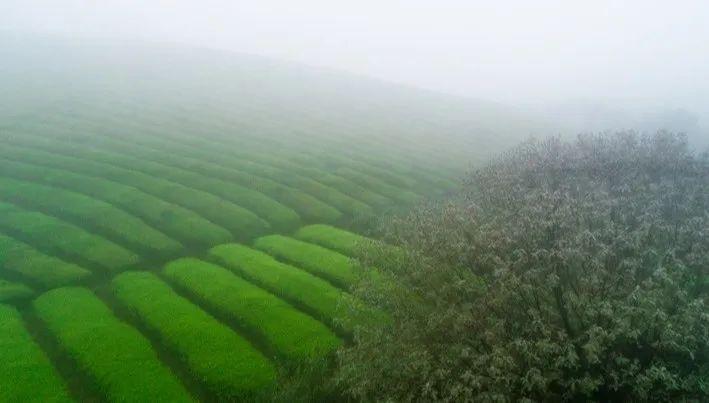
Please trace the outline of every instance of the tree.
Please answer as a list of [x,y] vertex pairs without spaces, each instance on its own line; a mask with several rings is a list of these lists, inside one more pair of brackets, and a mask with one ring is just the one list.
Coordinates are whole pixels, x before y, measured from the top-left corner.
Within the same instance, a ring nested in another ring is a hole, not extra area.
[[460,196],[443,204],[424,206],[406,216],[391,218],[382,224],[383,238],[408,252],[392,254],[387,246],[363,248],[362,268],[376,266],[387,276],[360,283],[354,292],[361,298],[392,313],[391,323],[358,329],[353,346],[341,350],[338,378],[351,395],[364,400],[422,401],[675,400],[709,399],[709,314],[706,300],[709,282],[709,157],[692,155],[683,136],[664,132],[644,136],[631,133],[580,136],[571,144],[555,138],[528,141],[468,176]]

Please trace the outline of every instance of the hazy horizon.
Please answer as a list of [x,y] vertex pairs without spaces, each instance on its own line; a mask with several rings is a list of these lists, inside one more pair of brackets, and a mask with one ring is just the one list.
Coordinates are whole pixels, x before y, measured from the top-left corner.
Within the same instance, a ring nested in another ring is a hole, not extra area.
[[551,1],[533,2],[513,1],[494,6],[481,2],[438,1],[379,2],[363,1],[352,4],[310,1],[295,4],[272,1],[249,3],[210,1],[195,3],[184,1],[142,3],[135,1],[105,1],[97,5],[86,1],[68,0],[55,2],[10,0],[0,7],[0,24],[5,32],[71,35],[80,38],[103,38],[172,43],[245,53],[344,71],[425,89],[521,107],[549,118],[574,131],[620,129],[650,130],[662,127],[689,132],[696,140],[709,136],[709,82],[702,80],[703,67],[709,64],[709,53],[703,48],[709,41],[709,30],[704,23],[709,17],[709,5],[699,1],[680,1],[669,5],[662,1],[600,2],[588,3]]

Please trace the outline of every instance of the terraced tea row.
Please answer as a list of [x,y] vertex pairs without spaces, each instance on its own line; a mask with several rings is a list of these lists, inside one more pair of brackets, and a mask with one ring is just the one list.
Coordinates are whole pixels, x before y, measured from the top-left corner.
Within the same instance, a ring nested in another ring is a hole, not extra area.
[[[69,169],[77,173],[103,177],[114,182],[120,182],[140,189],[157,197],[175,190],[167,185],[162,187],[146,179],[145,175],[149,174],[154,178],[167,178],[194,188],[198,188],[211,195],[243,203],[245,198],[239,195],[244,189],[228,183],[227,178],[217,179],[198,175],[184,169],[152,162],[147,162],[143,159],[119,155],[112,152],[97,151],[68,144],[60,145],[55,141],[35,137],[18,140],[19,136],[8,136],[7,141],[23,146],[7,150],[4,157],[17,159],[23,155],[29,162],[41,160],[41,164],[57,169]],[[247,205],[267,218],[278,228],[286,228],[296,223],[296,212],[261,194],[251,191],[252,197]],[[231,211],[222,209],[224,215],[218,223],[226,223],[234,234],[236,227],[241,229],[239,238],[247,238],[261,231],[250,227],[259,226],[233,210]],[[304,211],[321,223],[324,218],[332,220],[339,216],[339,212],[330,207],[333,211],[323,218],[322,212],[328,212],[328,206],[320,203],[321,207],[309,200],[306,192],[302,192],[300,198],[311,212]],[[339,193],[337,205],[354,214],[371,213],[370,207],[354,199],[343,201],[347,196]],[[195,197],[194,203],[182,204],[214,222],[218,221],[213,213],[204,213],[220,207],[208,206],[209,201],[199,200]],[[320,196],[324,194],[338,194],[330,189],[326,192],[324,187],[315,181],[301,180],[310,184],[305,189]],[[220,175],[228,174],[231,183],[236,179],[249,186],[254,186],[252,178],[235,178],[240,171],[222,169]],[[189,199],[182,188],[183,192],[168,198],[162,196],[165,201],[178,204]],[[264,166],[254,166],[258,171],[251,174],[269,172]],[[278,189],[281,185],[275,188],[271,186],[270,194],[284,194]],[[54,154],[48,157],[48,152],[38,152],[35,148],[42,148]],[[312,214],[314,208],[321,213],[317,215]],[[132,154],[141,154],[133,148]],[[155,154],[147,157],[159,159]],[[144,172],[138,173],[134,169],[140,169]],[[209,173],[217,173],[213,168]],[[120,174],[126,174],[126,178],[122,178]],[[333,199],[326,197],[331,204]],[[352,210],[353,205],[359,206]],[[321,189],[313,192],[314,188]],[[64,153],[60,157],[57,153]]]
[[315,275],[323,278],[341,288],[346,289],[354,282],[356,278],[352,262],[348,257],[320,246],[301,241],[281,235],[272,235],[256,239],[254,243],[255,247],[271,255],[300,267]]
[[[159,163],[162,154],[169,158],[170,154],[170,149],[155,154],[147,153],[142,147],[129,146],[121,153],[117,153],[119,142],[110,142],[110,139],[99,139],[94,136],[83,136],[87,139],[78,143],[73,142],[63,143],[58,143],[56,138],[48,140],[44,137],[24,138],[22,144],[37,147],[43,146],[44,150],[92,160],[131,170],[135,170],[154,177],[161,178],[223,198],[252,211],[266,220],[276,228],[283,229],[291,229],[297,226],[299,222],[299,216],[291,209],[257,191],[237,184],[199,175],[188,165],[183,168],[177,167],[172,167]],[[97,151],[95,146],[100,140],[102,144],[101,151]],[[109,141],[113,146],[108,145]]]
[[189,402],[193,400],[178,380],[160,360],[147,339],[132,327],[117,319],[106,305],[87,289],[79,288],[60,288],[48,292],[34,301],[34,309],[39,317],[45,324],[61,348],[70,358],[99,393],[112,402],[141,401],[166,402]]
[[[386,315],[361,304],[358,313],[342,309],[354,302],[352,296],[302,269],[280,262],[270,255],[240,244],[226,244],[211,248],[207,257],[216,264],[190,258],[174,260],[155,272],[127,271],[113,278],[108,286],[99,288],[100,298],[88,289],[74,287],[54,289],[38,297],[30,307],[57,346],[57,351],[71,361],[84,388],[78,396],[88,393],[112,401],[133,401],[138,397],[152,401],[189,401],[193,399],[248,399],[267,396],[277,387],[280,368],[298,368],[321,365],[342,342],[332,329],[348,335],[359,322],[367,320],[386,320]],[[48,378],[43,387],[58,396],[57,401],[70,401],[67,389],[51,366],[30,336],[15,329],[14,333],[8,332],[14,343],[25,343],[24,350],[38,352],[0,363],[0,373],[24,364],[43,369],[37,372],[41,379]],[[13,390],[18,397],[26,396],[33,380],[27,378],[27,373],[20,370],[0,379],[0,390]],[[0,304],[0,327],[22,325],[22,318],[11,308],[6,308],[16,315],[7,319]],[[330,226],[316,226],[322,230],[339,231],[344,239],[348,233]],[[192,381],[204,388],[206,395],[191,389]],[[176,358],[175,362],[164,360],[166,352]],[[340,254],[320,248],[325,255]],[[0,334],[0,352],[3,347]]]
[[129,272],[116,277],[112,282],[112,288],[117,299],[151,331],[158,335],[160,341],[173,350],[194,376],[206,385],[211,392],[222,399],[249,396],[272,385],[275,380],[276,372],[272,364],[243,338],[205,312],[174,292],[169,286],[150,273]]
[[227,230],[206,220],[196,213],[129,186],[117,182],[56,168],[15,161],[14,159],[26,160],[52,158],[51,154],[4,145],[0,150],[0,169],[3,175],[54,187],[70,190],[110,204],[124,210],[154,227],[158,230],[184,243],[194,245],[212,245],[227,241],[232,237]]
[[[215,155],[221,155],[227,158],[226,164],[240,163],[240,169],[249,170],[249,167],[241,164],[244,160],[252,163],[261,159],[261,165],[256,167],[266,171],[256,172],[261,175],[270,173],[274,179],[282,181],[290,178],[299,183],[307,189],[308,186],[318,186],[317,192],[322,196],[328,192],[323,193],[323,189],[321,185],[315,185],[311,179],[309,182],[302,177],[294,176],[290,174],[291,170],[281,170],[276,172],[272,171],[274,166],[283,166],[279,161],[285,161],[286,155],[270,156],[267,161],[263,161],[265,155],[269,154],[262,154],[257,159],[249,152],[244,152],[244,144],[239,144],[239,147],[234,147],[229,144],[211,142],[207,142],[203,139],[195,140],[194,136],[177,139],[174,135],[174,133],[170,133],[169,141],[165,144],[160,144],[159,149],[161,150],[177,141],[188,142],[189,146],[186,144],[182,145],[187,147],[189,153],[194,154],[195,148],[202,148],[206,145],[210,146],[208,154],[209,160],[213,159]],[[147,140],[145,136],[138,137],[132,136],[130,143],[134,143],[136,141],[142,145],[145,145],[144,141],[154,142],[156,139],[155,135]],[[114,130],[104,128],[111,125],[103,125],[103,128],[96,129],[103,132],[107,130],[112,134],[112,138],[121,137],[115,135]],[[347,210],[347,203],[351,204],[351,200],[344,204],[337,204],[337,201],[330,201],[339,208]],[[373,170],[389,178],[397,176],[392,174],[386,175],[386,171],[382,169],[377,170]],[[407,181],[401,177],[394,181],[399,185]],[[385,185],[379,183],[380,188],[386,189],[389,185]],[[138,127],[134,132],[140,132],[146,129]],[[373,177],[367,177],[366,181],[377,180]],[[361,169],[366,164],[354,164]],[[164,139],[167,133],[161,133]],[[273,150],[269,150],[270,155],[273,154]],[[330,193],[336,189],[328,189]],[[293,185],[298,185],[294,182],[289,183]],[[338,203],[342,203],[341,197]],[[372,168],[366,169],[371,172]],[[363,206],[359,205],[356,207],[360,208]],[[347,187],[342,187],[342,189],[347,189]],[[410,199],[410,194],[406,199]],[[308,165],[313,166],[312,162]]]
[[41,213],[26,210],[10,204],[0,202],[0,230],[23,242],[31,245],[51,255],[66,257],[70,261],[82,262],[85,267],[96,267],[104,271],[112,272],[137,264],[140,256],[114,243],[90,233],[76,226]]
[[0,365],[0,390],[2,394],[1,399],[7,402],[20,402],[32,399],[38,402],[56,403],[72,401],[65,385],[45,354],[34,341],[26,329],[21,316],[15,308],[0,304],[0,350],[2,354],[2,361]]
[[[257,130],[249,130],[235,121],[220,123],[220,117],[212,114],[208,117],[195,114],[189,115],[190,121],[186,121],[187,116],[174,115],[174,111],[165,108],[148,110],[130,110],[131,105],[123,105],[125,110],[113,108],[109,110],[90,112],[96,109],[94,105],[84,105],[77,114],[77,109],[53,115],[52,124],[73,124],[82,128],[86,121],[101,121],[97,128],[123,128],[127,132],[140,133],[160,136],[180,134],[193,138],[216,140],[223,146],[229,143],[231,139],[238,139],[240,148],[245,145],[250,148],[261,147],[271,154],[274,150],[285,149],[299,153],[307,153],[311,150],[324,150],[329,157],[335,158],[346,166],[353,161],[358,168],[371,166],[372,161],[377,165],[382,165],[382,158],[370,160],[365,165],[356,161],[363,156],[371,154],[372,148],[362,148],[368,139],[343,139],[338,136],[318,137],[308,133],[299,133],[297,142],[289,142],[286,148],[278,139],[284,137],[282,132],[278,137],[269,136]],[[406,171],[405,175],[400,175],[395,181],[400,182],[422,177],[425,171],[421,169],[413,171],[391,164],[391,158],[388,164],[383,164],[386,168],[378,172]],[[166,127],[166,122],[178,121],[182,123],[173,127]],[[410,153],[407,160],[414,162],[411,158],[415,158],[416,153]],[[352,153],[352,151],[360,148],[360,152]],[[312,166],[315,161],[311,160],[308,165]],[[397,175],[388,174],[389,179]],[[426,165],[418,163],[419,167]]]
[[[156,138],[131,137],[129,141],[119,141],[119,136],[104,137],[86,136],[84,143],[89,142],[99,145],[101,149],[133,156],[141,156],[140,161],[133,161],[129,166],[139,169],[145,166],[144,160],[161,162],[161,171],[153,164],[152,170],[142,170],[155,176],[174,177],[174,169],[200,173],[205,180],[201,180],[193,174],[191,180],[181,182],[190,185],[197,184],[206,190],[213,189],[220,189],[220,186],[209,185],[208,181],[216,182],[213,178],[254,188],[295,209],[309,221],[324,222],[332,222],[341,217],[342,212],[352,215],[371,214],[372,208],[363,203],[311,179],[296,175],[290,171],[278,169],[268,164],[254,162],[249,160],[249,155],[242,150],[232,153],[226,154],[223,146],[207,152],[197,145],[181,146],[173,136],[169,141]],[[113,153],[113,163],[121,160]],[[239,196],[233,193],[232,197]],[[123,160],[125,166],[125,156]]]
[[16,282],[13,282],[0,278],[0,303],[9,301],[25,299],[30,297],[34,295],[34,292],[31,288],[24,284]]
[[88,277],[91,272],[75,264],[69,263],[45,254],[30,246],[0,233],[0,269],[27,280],[44,288],[50,288],[77,282]]
[[136,250],[140,251],[145,254],[157,254],[157,256],[166,256],[173,255],[181,249],[182,245],[144,223],[139,219],[107,203],[87,196],[57,188],[6,178],[0,176],[0,200],[28,207],[72,222],[76,222],[95,233]]
[[304,364],[315,359],[319,359],[339,346],[339,341],[323,324],[300,312],[282,300],[219,266],[193,259],[184,259],[168,264],[163,273],[171,282],[187,292],[203,305],[208,307],[265,345],[268,350],[289,361]]
[[[0,256],[0,298],[20,309],[19,321],[28,320],[32,331],[27,343],[40,352],[46,352],[52,367],[68,360],[77,368],[76,375],[61,368],[59,377],[72,384],[58,386],[68,398],[95,398],[113,401],[134,400],[136,396],[161,401],[252,399],[272,395],[289,370],[325,366],[334,351],[352,335],[358,325],[370,321],[387,321],[387,315],[354,299],[347,291],[359,275],[351,258],[368,239],[324,224],[312,225],[293,232],[304,223],[348,223],[388,208],[409,205],[448,186],[436,174],[426,175],[424,169],[410,169],[401,160],[383,161],[340,148],[341,142],[306,138],[296,147],[268,138],[245,134],[233,137],[197,118],[190,126],[159,126],[142,112],[129,122],[110,121],[115,111],[106,115],[74,113],[51,115],[0,131],[0,246],[9,252]],[[205,259],[183,258],[162,264],[188,251]],[[0,380],[0,390],[6,382],[28,382],[12,376]],[[145,392],[154,382],[159,392]],[[367,146],[357,145],[351,149],[365,150]],[[66,285],[83,286],[47,290]],[[24,222],[42,223],[33,227]]]
[[[159,150],[150,149],[143,144],[146,140],[137,139],[133,142],[125,143],[90,136],[87,141],[95,143],[100,142],[103,148],[121,152],[125,155],[139,156],[144,161],[151,161],[153,169],[149,173],[158,175],[163,174],[174,178],[182,173],[182,183],[195,186],[223,197],[236,198],[240,193],[233,193],[224,185],[251,188],[273,199],[269,202],[261,200],[254,211],[259,212],[266,219],[270,218],[275,228],[292,229],[300,219],[293,214],[298,214],[308,221],[332,222],[340,218],[341,214],[338,210],[301,191],[260,176],[242,172],[213,163],[213,155],[205,156],[203,160],[193,158],[193,154],[199,154],[194,150],[188,149],[185,155],[181,156],[177,149],[168,142]],[[138,166],[145,166],[145,163],[138,162]],[[191,173],[186,179],[184,173]],[[140,144],[140,146],[133,146],[129,144]],[[281,208],[290,209],[286,212]],[[274,205],[280,206],[274,209]]]
[[[245,141],[252,140],[252,144],[264,146],[269,154],[287,144],[288,153],[316,151],[310,155],[309,166],[316,162],[331,161],[334,156],[342,166],[355,167],[359,170],[363,168],[371,174],[371,169],[365,167],[380,167],[378,174],[389,173],[399,177],[393,183],[415,179],[421,181],[422,189],[428,192],[438,187],[449,188],[452,184],[447,178],[451,178],[451,173],[447,172],[440,176],[433,175],[432,161],[446,161],[452,150],[448,143],[444,153],[426,161],[416,160],[421,148],[411,149],[411,132],[406,133],[409,139],[403,142],[393,137],[386,146],[383,141],[357,134],[358,138],[348,138],[342,135],[348,131],[343,127],[338,136],[316,136],[315,131],[298,133],[297,140],[289,139],[282,130],[277,137],[271,136],[254,127],[250,129],[243,126],[243,122],[233,121],[227,122],[222,119],[230,114],[220,115],[211,111],[203,111],[199,114],[176,115],[173,110],[165,108],[153,108],[149,110],[131,110],[132,105],[123,105],[124,110],[112,108],[96,114],[86,113],[91,107],[86,105],[78,116],[72,113],[77,120],[98,119],[105,122],[103,127],[126,127],[129,132],[141,132],[152,129],[150,135],[161,135],[179,133],[184,133],[192,137],[205,138],[217,139],[224,143],[229,143],[231,139],[238,138],[242,149]],[[165,122],[180,121],[180,125],[165,129]],[[383,149],[387,151],[385,156],[380,155]],[[393,151],[402,150],[402,156]],[[384,175],[391,179],[392,175]]]
[[[386,87],[369,100],[364,87],[346,91],[327,74],[321,85],[301,85],[299,78],[315,84],[321,75],[273,64],[220,60],[216,70],[195,64],[171,49],[124,60],[144,60],[146,69],[113,62],[124,51],[112,47],[108,63],[95,59],[90,69],[80,70],[90,49],[73,52],[72,46],[48,47],[78,57],[65,64],[55,57],[47,59],[53,73],[45,75],[32,61],[41,59],[41,45],[17,65],[31,66],[33,105],[11,106],[0,123],[0,356],[0,400],[87,401],[283,401],[282,388],[318,388],[339,346],[352,342],[358,326],[369,321],[388,321],[387,313],[366,305],[350,293],[359,276],[377,275],[377,269],[360,267],[352,258],[372,240],[334,227],[362,228],[378,215],[406,208],[427,197],[436,197],[451,187],[458,163],[449,161],[471,148],[456,150],[445,130],[457,125],[430,124],[425,117],[431,109],[443,114],[452,105],[420,105],[411,112],[398,99],[410,93]],[[465,112],[445,117],[463,126]],[[180,61],[166,70],[161,67],[168,60]],[[22,77],[21,67],[8,77]]]
[[[266,222],[248,210],[208,193],[198,191],[170,181],[145,174],[132,169],[123,168],[100,161],[101,152],[96,151],[98,161],[88,159],[83,153],[73,147],[66,147],[59,143],[36,138],[23,137],[23,140],[8,140],[21,145],[33,148],[7,147],[8,151],[3,150],[2,156],[10,159],[28,161],[36,165],[68,170],[81,174],[103,178],[134,187],[163,200],[193,210],[207,219],[231,231],[231,235],[243,239],[266,232],[270,227]],[[37,147],[46,151],[36,151]],[[16,154],[13,158],[13,150]]]
[[290,265],[280,262],[267,254],[240,244],[226,244],[210,249],[209,258],[232,271],[250,282],[271,292],[333,328],[346,333],[351,333],[356,325],[371,320],[378,320],[382,318],[383,314],[370,308],[364,307],[356,312],[350,309],[356,305],[350,295],[318,277]]
[[360,249],[366,248],[369,243],[373,242],[372,239],[328,225],[318,224],[301,227],[293,236],[300,240],[318,245],[341,253],[350,257],[354,257]]

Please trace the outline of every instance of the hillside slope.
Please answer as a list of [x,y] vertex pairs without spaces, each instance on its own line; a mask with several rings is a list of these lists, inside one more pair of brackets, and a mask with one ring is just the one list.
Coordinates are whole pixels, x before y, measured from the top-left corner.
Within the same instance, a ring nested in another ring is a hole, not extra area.
[[[0,390],[8,391],[10,400],[27,401],[41,385],[47,401],[174,401],[289,400],[314,400],[326,394],[321,383],[299,378],[303,369],[317,380],[337,347],[349,342],[358,322],[387,320],[387,314],[362,304],[360,312],[343,311],[341,301],[354,301],[349,291],[357,276],[352,259],[359,243],[371,240],[345,230],[361,232],[372,218],[449,192],[468,163],[477,162],[540,126],[501,106],[441,95],[339,73],[241,55],[174,47],[64,40],[0,38],[0,234],[0,329],[0,355],[12,357],[0,363]],[[9,349],[28,351],[30,355],[9,355]]]

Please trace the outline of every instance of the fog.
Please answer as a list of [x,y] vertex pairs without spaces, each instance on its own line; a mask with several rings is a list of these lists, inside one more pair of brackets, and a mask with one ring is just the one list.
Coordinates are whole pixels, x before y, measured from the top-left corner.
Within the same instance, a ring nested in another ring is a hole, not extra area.
[[709,81],[705,78],[709,59],[709,3],[702,1],[532,1],[513,0],[502,2],[439,0],[376,1],[360,0],[355,2],[311,1],[292,2],[265,0],[251,2],[216,0],[193,1],[83,0],[4,0],[0,6],[0,26],[4,33],[51,33],[77,37],[124,39],[185,44],[246,53],[336,69],[451,94],[494,101],[525,108],[557,122],[561,130],[572,131],[634,128],[640,130],[663,128],[686,131],[698,145],[709,143]]

